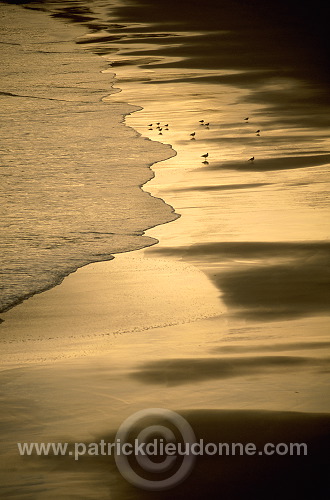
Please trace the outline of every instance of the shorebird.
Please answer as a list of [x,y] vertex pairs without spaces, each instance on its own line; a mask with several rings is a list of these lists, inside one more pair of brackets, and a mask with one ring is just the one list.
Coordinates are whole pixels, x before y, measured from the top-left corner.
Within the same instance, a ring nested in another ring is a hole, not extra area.
[[194,132],[190,134],[193,138],[195,137],[196,133]]
[[159,128],[159,135],[162,135],[162,128]]
[[249,119],[249,117],[244,118],[245,121],[248,121]]
[[253,157],[255,156],[251,157],[248,161],[249,161],[253,162],[255,158]]
[[261,132],[261,130],[259,128],[255,133],[257,134]]
[[207,153],[200,156],[203,157],[206,161],[206,158],[210,155]]
[[208,123],[203,124],[207,127],[211,124],[209,123]]
[[204,125],[204,120],[200,120],[199,123],[202,125]]
[[154,124],[149,124],[148,127],[152,127],[153,125]]
[[167,127],[170,125],[166,124],[163,126],[167,128]]

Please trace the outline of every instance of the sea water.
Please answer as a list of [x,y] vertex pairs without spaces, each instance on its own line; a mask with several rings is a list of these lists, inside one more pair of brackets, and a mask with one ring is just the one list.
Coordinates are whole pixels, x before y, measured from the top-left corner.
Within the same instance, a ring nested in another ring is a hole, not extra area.
[[96,55],[86,52],[74,40],[86,32],[83,27],[70,28],[39,11],[27,10],[17,6],[1,4],[1,52],[2,70],[0,95],[2,116],[1,154],[1,303],[0,310],[6,310],[30,295],[55,285],[67,274],[90,262],[111,259],[111,253],[123,252],[154,244],[157,240],[144,236],[144,231],[155,225],[176,219],[172,207],[142,191],[140,187],[154,176],[149,166],[175,154],[171,147],[139,137],[138,133],[123,123],[125,115],[137,111],[140,107],[103,100],[107,96],[120,90],[113,88],[113,73],[103,73],[109,65]]
[[[113,2],[52,2],[30,4],[33,9],[50,9],[54,16],[71,23],[70,33],[43,14],[34,10],[32,18],[41,20],[30,31],[30,42],[47,25],[46,35],[63,40],[63,32],[69,33],[69,46],[58,55],[62,65],[61,84],[49,79],[47,93],[40,92],[36,81],[31,87],[40,101],[52,90],[71,113],[56,114],[47,110],[29,115],[43,120],[34,137],[20,142],[23,152],[37,150],[31,161],[22,161],[21,170],[28,170],[42,150],[50,162],[63,140],[67,145],[62,159],[71,196],[57,189],[57,168],[46,174],[53,179],[47,190],[64,201],[47,229],[56,228],[56,221],[64,217],[68,226],[80,221],[84,229],[74,241],[63,241],[62,263],[79,258],[77,240],[91,251],[109,230],[109,251],[113,252],[131,236],[133,242],[151,243],[137,231],[137,206],[149,217],[157,215],[151,203],[174,216],[161,202],[141,193],[133,175],[143,175],[127,161],[136,153],[136,162],[141,159],[141,149],[130,148],[137,134],[123,127],[115,143],[107,135],[115,121],[104,118],[118,110],[118,123],[124,110],[137,109],[122,103],[143,106],[143,110],[125,118],[148,139],[173,145],[178,154],[156,169],[151,191],[173,205],[183,216],[166,229],[161,225],[149,232],[162,243],[146,251],[145,255],[174,255],[204,268],[219,287],[230,312],[205,322],[145,331],[111,338],[105,358],[51,363],[5,371],[2,377],[4,426],[7,438],[4,448],[6,471],[4,495],[19,498],[148,498],[146,491],[123,492],[107,461],[92,457],[87,462],[17,459],[16,441],[69,440],[94,440],[107,436],[125,417],[138,409],[162,405],[174,409],[200,409],[246,408],[326,413],[326,368],[328,348],[325,327],[328,240],[328,200],[325,193],[328,181],[329,147],[326,95],[320,60],[310,67],[313,52],[307,42],[297,51],[282,34],[289,17],[268,16],[261,2],[202,2],[164,2],[150,1],[147,10],[134,0]],[[222,465],[210,475],[209,463],[201,481],[183,497],[205,497],[205,484],[216,478],[231,479],[237,486],[243,484],[245,465],[227,476]],[[46,228],[48,191],[40,188],[33,228]],[[106,222],[113,225],[100,234],[85,231],[92,221],[101,221],[106,194],[110,193]],[[71,53],[80,63],[76,82],[63,83]],[[105,90],[115,70],[121,92],[99,100]],[[287,478],[286,461],[280,472],[273,466],[269,484],[277,484],[279,477]],[[170,148],[139,138],[139,143],[167,154],[173,154]],[[43,183],[48,161],[43,160],[32,185]],[[195,429],[212,424],[222,432],[221,412]],[[257,24],[243,7],[262,7]],[[12,214],[23,217],[30,197],[20,190],[25,208]],[[137,299],[132,286],[128,300],[130,314]],[[35,251],[34,273],[41,269],[40,251]],[[93,84],[95,101],[85,103],[89,87]],[[17,117],[24,118],[23,97],[19,97]],[[49,252],[51,267],[59,242],[59,237]],[[73,31],[79,45],[88,49],[87,54],[71,44]],[[130,164],[123,189],[119,189],[126,163]],[[12,58],[27,75],[24,58],[20,59]],[[82,211],[73,207],[80,189]],[[15,93],[24,96],[27,77]],[[11,31],[18,25],[19,12],[16,8]],[[153,123],[167,124],[161,135]],[[43,55],[38,53],[35,69],[36,75]],[[201,118],[211,122],[208,128],[198,123]],[[103,158],[111,159],[110,176]],[[252,473],[257,487],[262,475]],[[26,16],[19,32],[29,27]],[[56,56],[48,47],[47,61]],[[76,168],[80,172],[79,179],[71,179]],[[200,156],[209,151],[207,164]],[[3,96],[12,104],[15,95]],[[99,259],[109,257],[102,249]],[[26,342],[29,351],[37,344]],[[53,135],[61,139],[52,146]],[[82,135],[87,122],[90,131]],[[159,294],[165,289],[158,281]],[[95,60],[97,72],[90,71]],[[218,499],[220,492],[208,497]],[[106,70],[100,74],[99,64]]]

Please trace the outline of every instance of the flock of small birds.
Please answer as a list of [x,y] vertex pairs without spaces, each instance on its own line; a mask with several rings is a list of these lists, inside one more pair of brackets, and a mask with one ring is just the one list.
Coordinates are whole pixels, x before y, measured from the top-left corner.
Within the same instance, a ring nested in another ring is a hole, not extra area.
[[[161,126],[161,122],[157,122],[155,125],[156,129],[159,133],[159,135],[163,135],[163,130],[168,132],[169,128],[169,124],[165,124]],[[205,127],[203,128],[209,129],[210,123],[206,122],[202,119],[203,120],[199,120],[199,125]],[[203,162],[204,164],[208,164],[208,163],[207,159],[209,155],[210,154],[206,153],[200,156],[204,159]],[[192,132],[191,134],[190,132],[191,140],[195,140],[196,136],[196,132]],[[151,124],[148,124],[149,129],[148,130],[152,131],[154,126],[151,122]],[[261,130],[259,129],[255,131],[256,136],[260,136]],[[254,156],[248,159],[249,162],[254,162],[255,158]],[[245,123],[249,123],[249,117],[245,117],[247,118],[244,118]]]
[[[164,135],[162,134],[163,128],[166,132],[167,131],[169,130],[168,126],[170,125],[166,124],[161,127],[160,124],[161,126],[160,122],[157,122],[156,124],[156,128],[159,132],[159,135]],[[153,130],[153,124],[148,124],[149,130]]]

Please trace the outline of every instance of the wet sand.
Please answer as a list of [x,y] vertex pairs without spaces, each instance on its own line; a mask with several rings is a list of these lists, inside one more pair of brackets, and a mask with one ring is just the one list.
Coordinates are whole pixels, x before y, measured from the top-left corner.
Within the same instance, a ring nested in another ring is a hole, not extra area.
[[[134,47],[127,47],[127,64],[121,65],[121,94],[110,98],[140,104],[144,110],[129,117],[126,122],[145,136],[174,146],[178,156],[152,166],[157,176],[143,188],[168,202],[181,216],[177,221],[150,229],[146,234],[160,241],[157,245],[132,253],[116,254],[114,261],[89,265],[66,278],[60,286],[32,298],[3,315],[3,349],[2,394],[6,451],[3,458],[6,466],[5,496],[16,498],[162,498],[275,498],[327,498],[326,450],[329,442],[329,366],[328,271],[329,244],[327,240],[328,206],[322,194],[327,185],[328,141],[322,127],[309,130],[291,129],[280,112],[277,122],[247,97],[246,88],[221,87],[222,110],[217,108],[221,93],[214,86],[201,93],[200,81],[187,85],[186,77],[174,78],[175,97],[163,81],[155,91],[138,79],[137,67],[133,66]],[[120,478],[110,458],[86,457],[74,464],[71,459],[43,459],[17,458],[16,441],[95,441],[102,438],[110,440],[123,420],[140,409],[159,407],[175,410],[186,417],[198,435],[210,441],[277,442],[308,442],[311,451],[308,457],[293,457],[200,459],[188,480],[173,490],[156,494],[132,488]],[[149,122],[169,123],[169,129],[160,136],[158,130],[147,131]],[[251,147],[259,152],[254,163],[249,162]],[[202,117],[211,122],[209,129],[198,124]],[[267,134],[255,137],[261,122]],[[201,155],[209,150],[208,164],[203,164]],[[141,57],[150,56],[143,45]],[[196,141],[188,135],[196,130]],[[171,87],[168,68],[164,71]],[[251,123],[242,122],[249,114]],[[170,49],[162,48],[166,58]]]
[[[262,456],[250,457],[201,456],[197,457],[193,471],[186,480],[172,491],[142,492],[127,485],[119,478],[113,482],[112,494],[117,498],[179,498],[191,498],[195,499],[208,498],[236,498],[261,499],[266,497],[272,499],[296,497],[306,498],[321,495],[329,489],[326,481],[327,471],[326,462],[327,446],[325,438],[329,428],[329,416],[320,414],[308,414],[289,412],[192,410],[181,413],[196,431],[196,438],[209,443],[234,442],[245,443],[252,442],[261,447],[264,442],[278,442],[282,440],[289,442],[308,442],[310,456],[296,457],[295,461],[281,457]],[[99,467],[109,467],[112,473],[116,474],[113,461],[100,458]],[[111,442],[112,436],[106,436],[106,441]]]
[[112,258],[111,251],[127,251],[154,244],[157,240],[143,236],[143,231],[157,224],[177,219],[172,207],[142,191],[139,187],[153,177],[150,164],[176,154],[170,147],[141,138],[137,132],[123,123],[125,115],[141,108],[123,103],[104,102],[103,98],[118,91],[114,87],[114,73],[102,73],[108,66],[106,62],[84,50],[75,43],[75,39],[85,33],[83,26],[70,27],[51,18],[44,13],[1,4],[1,58],[3,62],[0,97],[3,114],[2,151],[0,167],[2,178],[0,193],[2,207],[0,252],[2,261],[1,274],[0,312],[4,311],[32,295],[56,285],[67,275],[83,265]]
[[[280,490],[283,498],[313,493],[316,481],[320,492],[326,491],[324,461],[329,422],[329,357],[328,316],[323,316],[325,295],[320,290],[321,270],[328,251],[328,244],[274,243],[196,243],[191,234],[172,231],[184,218],[151,230],[151,236],[161,238],[158,245],[132,253],[117,254],[112,262],[92,264],[67,277],[60,286],[36,296],[4,314],[2,351],[5,370],[1,374],[4,423],[7,438],[5,494],[13,493],[8,478],[30,495],[46,498],[107,498],[110,492],[116,498],[180,498],[186,496],[201,498],[201,489],[211,498],[218,498],[221,492],[228,498],[240,498],[245,491],[247,498],[278,498]],[[120,477],[110,458],[85,456],[78,464],[69,459],[50,459],[17,458],[16,441],[79,441],[92,442],[111,437],[123,420],[138,410],[153,407],[172,409],[185,415],[199,435],[221,441],[278,442],[295,441],[308,442],[311,453],[304,462],[301,457],[286,457],[245,459],[203,457],[199,459],[190,478],[173,490],[155,494],[132,487]],[[172,175],[165,162],[157,166],[167,187]],[[33,481],[33,471],[37,471],[45,487],[44,492]],[[310,283],[305,288],[305,302],[296,296],[302,285],[301,281]],[[279,281],[270,286],[269,275],[272,271]],[[196,217],[192,207],[184,215]],[[294,274],[300,280],[291,285]],[[283,275],[278,273],[282,261]],[[176,238],[180,245],[172,246]],[[270,410],[266,415],[258,410]],[[274,294],[279,297],[274,305]]]

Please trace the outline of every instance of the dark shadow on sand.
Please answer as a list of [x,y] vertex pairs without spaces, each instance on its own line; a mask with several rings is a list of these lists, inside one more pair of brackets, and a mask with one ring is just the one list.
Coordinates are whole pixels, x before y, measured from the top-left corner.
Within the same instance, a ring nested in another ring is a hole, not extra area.
[[[86,471],[88,478],[91,472],[98,473],[98,478],[108,487],[112,500],[220,500],[276,500],[311,499],[324,500],[329,498],[330,492],[328,477],[328,456],[330,440],[330,414],[324,414],[253,410],[249,411],[193,409],[188,411],[179,411],[193,429],[198,444],[202,440],[205,445],[209,443],[228,443],[230,447],[234,443],[240,443],[244,446],[252,442],[256,447],[255,454],[241,454],[238,446],[234,454],[224,446],[222,454],[198,456],[190,474],[183,482],[166,491],[147,491],[130,485],[120,474],[116,467],[113,456],[81,456],[77,462],[68,457],[47,457],[47,466],[52,469],[71,471],[72,475]],[[133,443],[139,432],[148,425],[162,425],[173,430],[177,435],[176,442],[183,442],[173,424],[163,418],[153,419],[148,418],[131,427],[129,442]],[[298,443],[291,449],[298,450],[301,443],[300,452],[294,451],[290,454],[268,455],[264,454],[264,446],[268,443],[275,444],[284,443],[280,449],[285,451],[285,444]],[[149,473],[139,467],[133,456],[129,464],[135,472],[150,480],[164,479],[161,475]],[[106,435],[94,437],[91,441],[98,442],[113,443],[115,439],[116,429]],[[166,474],[169,478],[181,465],[183,457],[177,456],[173,467]],[[149,457],[155,461],[164,461],[164,455]],[[46,458],[36,457],[35,460],[46,462]]]
[[330,348],[330,342],[323,342],[309,342],[281,343],[267,344],[249,345],[224,345],[220,347],[213,348],[210,352],[222,354],[240,354],[260,352],[271,352],[271,353],[287,351],[310,350],[326,349]]
[[[329,81],[328,60],[328,7],[320,3],[316,6],[296,0],[279,0],[271,5],[261,0],[243,1],[206,0],[202,2],[191,0],[183,0],[179,3],[175,0],[133,0],[128,4],[118,5],[113,12],[119,21],[128,24],[130,33],[137,33],[142,44],[149,43],[146,35],[157,32],[165,32],[180,33],[183,39],[181,43],[172,46],[167,44],[157,48],[157,53],[161,56],[176,57],[177,61],[160,62],[153,67],[197,68],[205,71],[206,82],[225,83],[255,90],[269,81],[277,82],[281,78],[297,78],[301,81],[313,81],[323,88],[318,97],[324,102],[329,102],[329,96],[326,90]],[[274,99],[285,97],[285,91],[278,86],[276,90],[263,97],[275,106]],[[155,55],[154,47],[149,48],[142,45],[135,51],[133,47],[129,55]],[[241,74],[206,75],[208,69],[231,69]],[[306,96],[303,91],[300,96],[304,108],[308,100],[318,99],[317,92]],[[300,94],[297,88],[290,98],[294,98]],[[204,74],[197,81],[203,82]]]
[[198,186],[194,186],[186,188],[181,188],[173,189],[173,191],[178,191],[182,192],[187,191],[223,191],[230,190],[245,189],[256,188],[266,186],[270,184],[268,183],[252,183],[250,184],[242,184],[220,185]]
[[327,259],[330,255],[330,242],[325,241],[297,242],[257,242],[250,241],[246,242],[213,242],[197,244],[183,247],[155,247],[150,251],[167,255],[181,255],[187,258],[205,258],[209,261],[219,261],[223,262],[235,259],[270,259],[310,259],[317,256],[321,259]]
[[226,379],[236,377],[247,377],[259,374],[277,373],[278,374],[308,368],[318,370],[330,369],[330,364],[328,359],[323,359],[307,357],[291,356],[258,356],[254,357],[199,358],[165,359],[153,362],[149,362],[143,365],[137,370],[131,373],[131,377],[144,383],[160,385],[173,386],[218,379]]
[[320,314],[328,314],[330,309],[330,270],[324,266],[326,262],[314,260],[314,262],[296,262],[285,265],[255,266],[239,271],[226,272],[215,275],[211,278],[222,292],[225,303],[237,310],[237,314],[257,319],[274,320]]
[[[319,314],[328,314],[330,309],[330,270],[328,264],[330,260],[330,243],[326,242],[295,243],[277,242],[244,242],[220,243],[216,242],[177,248],[156,249],[152,252],[173,255],[180,255],[186,260],[195,262],[203,268],[212,263],[212,272],[208,272],[209,277],[221,291],[222,299],[229,307],[233,313],[243,317],[260,320],[278,320],[301,317]],[[226,262],[227,269],[223,270]],[[239,267],[236,261],[240,261]]]
[[[124,48],[126,60],[134,55],[134,64],[156,68],[181,68],[183,75],[185,69],[200,69],[200,75],[180,76],[163,80],[167,82],[189,81],[197,83],[215,83],[235,86],[253,91],[246,99],[266,103],[265,114],[286,112],[289,120],[309,126],[314,120],[317,127],[328,127],[330,123],[328,110],[329,98],[328,86],[330,78],[328,44],[328,8],[326,3],[314,5],[296,0],[279,0],[271,5],[261,0],[244,1],[206,0],[202,2],[195,0],[134,0],[109,4],[109,16],[105,23],[99,20],[85,2],[77,0],[73,4],[39,1],[35,8],[46,5],[54,17],[81,24],[90,29],[94,36],[99,31],[101,36],[86,37],[81,41],[97,54],[107,54]],[[314,117],[306,113],[306,107],[312,102],[315,109]],[[34,9],[34,2],[14,1],[10,3],[21,3]],[[145,82],[152,84],[154,80],[146,78]]]
[[292,156],[269,158],[260,158],[256,157],[254,161],[242,160],[244,161],[229,161],[221,163],[214,163],[207,167],[208,170],[217,170],[228,169],[244,171],[268,171],[283,170],[303,168],[313,167],[330,164],[330,154],[322,154],[320,155]]

